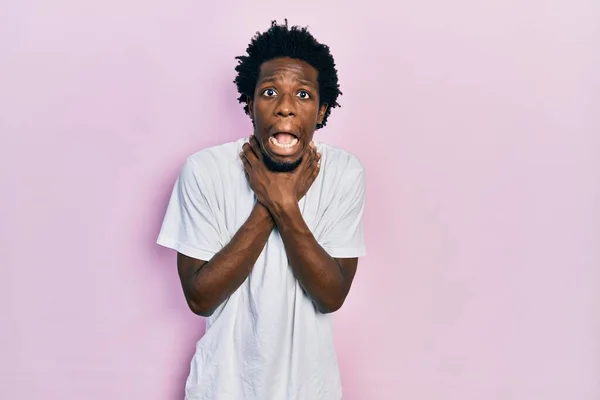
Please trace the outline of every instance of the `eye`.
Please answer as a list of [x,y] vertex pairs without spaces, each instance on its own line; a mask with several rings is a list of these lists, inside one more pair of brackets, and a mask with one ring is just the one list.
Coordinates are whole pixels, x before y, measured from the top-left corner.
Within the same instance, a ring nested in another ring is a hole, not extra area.
[[307,91],[303,90],[302,90],[298,92],[297,96],[302,99],[310,99],[311,97],[311,96]]
[[276,95],[277,94],[275,90],[271,88],[270,88],[263,90],[262,94],[265,96],[270,97],[272,97]]

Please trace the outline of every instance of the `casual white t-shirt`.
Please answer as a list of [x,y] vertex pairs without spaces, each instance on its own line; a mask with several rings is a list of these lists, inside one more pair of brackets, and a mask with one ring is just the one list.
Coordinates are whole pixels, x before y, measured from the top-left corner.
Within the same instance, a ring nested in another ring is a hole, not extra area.
[[[339,371],[334,346],[331,314],[320,314],[297,281],[289,264],[282,239],[275,228],[247,279],[206,321],[206,332],[197,344],[185,390],[187,400],[321,400],[340,399],[342,395]],[[208,261],[227,244],[249,216],[256,199],[247,181],[239,155],[247,138],[205,149],[188,158],[174,187],[157,243],[194,258]],[[321,143],[315,143],[322,156],[319,175],[299,205],[306,223],[318,242],[333,258],[351,258],[365,255],[362,219],[364,200],[364,174],[362,165],[356,157],[343,150]]]

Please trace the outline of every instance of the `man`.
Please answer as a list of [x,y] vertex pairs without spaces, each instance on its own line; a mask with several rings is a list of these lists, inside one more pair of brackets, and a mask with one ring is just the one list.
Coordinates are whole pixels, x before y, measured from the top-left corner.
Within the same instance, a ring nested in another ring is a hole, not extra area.
[[250,138],[204,149],[188,158],[175,185],[158,240],[159,244],[176,250],[178,271],[186,301],[193,312],[206,318],[206,333],[197,344],[186,386],[186,399],[226,400],[341,399],[341,386],[333,339],[331,313],[341,307],[351,287],[359,257],[365,254],[362,224],[364,196],[364,175],[361,163],[348,152],[312,140],[315,130],[324,127],[340,92],[335,64],[328,47],[317,42],[306,28],[290,27],[272,22],[271,29],[252,38],[246,55],[238,57],[236,84],[245,110],[252,120],[254,131]]

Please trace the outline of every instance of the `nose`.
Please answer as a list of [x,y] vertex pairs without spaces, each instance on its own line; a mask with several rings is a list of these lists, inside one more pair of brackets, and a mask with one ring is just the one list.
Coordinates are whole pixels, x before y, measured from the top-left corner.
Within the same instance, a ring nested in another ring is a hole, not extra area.
[[290,95],[282,95],[280,98],[276,108],[276,115],[282,117],[291,117],[296,115],[295,106],[294,102]]

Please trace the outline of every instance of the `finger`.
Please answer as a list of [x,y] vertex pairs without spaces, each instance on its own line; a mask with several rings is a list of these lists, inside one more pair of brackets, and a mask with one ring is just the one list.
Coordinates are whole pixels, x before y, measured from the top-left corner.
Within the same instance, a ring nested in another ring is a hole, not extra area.
[[308,159],[303,171],[303,177],[308,184],[309,182],[309,187],[312,182],[311,177],[317,165],[317,163],[315,155],[310,155],[309,159]]
[[311,141],[310,146],[311,152],[314,154],[317,150],[316,146],[313,141]]
[[258,159],[255,154],[250,144],[248,143],[244,143],[243,147],[242,145],[243,154],[246,159],[251,165],[255,163]]
[[314,181],[318,177],[320,170],[320,168],[317,164],[317,166],[313,171],[312,178],[313,183]]
[[313,158],[313,160],[310,168],[309,169],[309,174],[311,174],[315,173],[315,176],[319,174],[318,173],[320,169],[320,164],[321,154],[317,152],[316,152]]
[[314,181],[318,175],[320,171],[320,168],[319,157],[316,157],[314,161],[313,167],[311,169],[311,175],[312,181]]
[[310,188],[313,184],[317,178],[319,173],[320,169],[317,165],[314,165],[308,172],[305,179],[305,187]]
[[245,152],[241,152],[240,155],[240,157],[244,167],[246,173],[252,169],[252,165],[251,164],[247,158]]
[[312,153],[313,152],[307,152],[303,158],[303,159],[300,166],[302,168],[298,168],[298,169],[305,177],[308,176],[309,172],[314,161],[314,157]]
[[254,134],[250,138],[249,142],[252,149],[255,155],[258,160],[262,160],[262,152],[260,148],[260,146],[258,142],[258,138],[257,140]]
[[313,145],[313,143],[311,142],[308,149],[305,154],[304,160],[304,167],[305,169],[309,168],[312,164],[314,160],[315,152]]
[[319,154],[319,150],[318,149],[315,145],[312,149],[312,151],[315,155],[318,154]]
[[314,158],[313,163],[313,171],[316,171],[318,175],[318,171],[320,170],[320,160],[321,158],[320,153],[317,153]]
[[315,147],[312,154],[311,161],[311,166],[312,164],[316,165],[319,165],[321,156],[317,148]]

